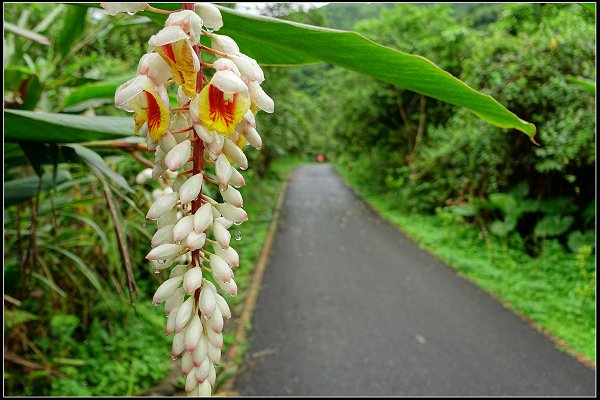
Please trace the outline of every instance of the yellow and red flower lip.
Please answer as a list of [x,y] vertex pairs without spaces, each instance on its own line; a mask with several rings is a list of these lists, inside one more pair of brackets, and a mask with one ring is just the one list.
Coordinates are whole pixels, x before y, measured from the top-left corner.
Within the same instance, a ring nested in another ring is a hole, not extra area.
[[229,70],[222,70],[216,72],[210,82],[192,101],[190,105],[190,113],[194,123],[203,125],[208,131],[215,131],[220,134],[226,136],[230,134],[234,131],[235,127],[242,119],[244,115],[248,110],[250,103],[247,86],[236,74]]
[[197,74],[200,69],[200,62],[189,40],[190,38],[186,33],[181,26],[173,25],[164,28],[155,35],[151,37],[148,43],[163,59],[169,65],[174,80],[181,86],[183,91],[188,98],[194,97],[196,91],[196,86]]
[[137,133],[145,122],[147,125],[148,133],[155,142],[167,133],[170,121],[169,102],[168,94],[164,86],[157,86],[147,75],[138,75],[133,79],[120,86],[115,93],[115,105],[118,107],[130,112],[134,112],[135,132]]

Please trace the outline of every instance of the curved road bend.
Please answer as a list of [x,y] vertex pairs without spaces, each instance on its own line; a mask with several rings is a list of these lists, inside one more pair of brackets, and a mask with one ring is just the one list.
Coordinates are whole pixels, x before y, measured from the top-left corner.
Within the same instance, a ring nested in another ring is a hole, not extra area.
[[323,164],[301,166],[292,172],[276,235],[253,318],[249,349],[246,354],[245,367],[235,382],[235,388],[241,395],[254,396],[343,396],[505,396],[512,395],[549,396],[593,396],[595,392],[595,372],[568,355],[555,349],[553,343],[503,307],[484,292],[459,277],[449,268],[416,245],[399,231],[382,220],[346,187],[331,165]]

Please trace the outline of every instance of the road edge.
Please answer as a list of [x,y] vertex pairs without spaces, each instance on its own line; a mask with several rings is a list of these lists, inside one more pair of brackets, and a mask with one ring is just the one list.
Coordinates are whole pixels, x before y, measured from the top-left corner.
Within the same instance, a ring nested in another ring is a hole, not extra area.
[[243,304],[242,312],[237,323],[237,328],[234,343],[230,347],[224,357],[227,363],[234,364],[229,369],[221,372],[230,376],[221,386],[215,395],[239,395],[233,389],[238,372],[239,371],[235,361],[240,352],[240,348],[244,345],[247,339],[250,328],[249,328],[260,290],[261,284],[271,251],[272,244],[278,227],[280,212],[285,196],[290,178],[291,170],[286,177],[286,181],[275,205],[273,215],[265,241],[252,276],[252,281]]
[[458,276],[462,279],[472,284],[491,297],[505,308],[514,314],[527,324],[553,342],[558,349],[568,354],[587,367],[596,371],[596,364],[587,356],[574,350],[566,341],[553,335],[552,333],[535,322],[529,317],[520,311],[514,308],[511,303],[504,300],[494,293],[489,291],[482,287],[473,279],[463,274],[445,262],[437,255],[433,249],[423,245],[414,237],[407,232],[403,227],[395,223],[372,205],[365,196],[361,195],[346,179],[334,163],[332,163],[333,169],[340,177],[344,183],[354,194],[358,198],[383,220],[400,231],[408,238],[418,245],[418,247],[426,251],[449,268]]

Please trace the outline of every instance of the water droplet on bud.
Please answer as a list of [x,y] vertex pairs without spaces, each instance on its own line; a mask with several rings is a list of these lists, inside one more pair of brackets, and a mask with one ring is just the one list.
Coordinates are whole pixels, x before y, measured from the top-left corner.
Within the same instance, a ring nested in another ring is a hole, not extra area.
[[240,231],[236,231],[235,234],[235,240],[239,241],[240,239],[241,241],[242,235]]
[[159,274],[161,270],[157,268],[156,268],[153,270],[154,274]]
[[178,360],[178,357],[172,357],[173,362],[174,361]]
[[234,222],[234,225],[238,226],[242,224],[242,222]]
[[135,12],[128,11],[127,14],[130,15],[135,15]]
[[224,188],[224,186],[220,186],[220,190],[221,192],[225,192],[227,189],[226,185]]

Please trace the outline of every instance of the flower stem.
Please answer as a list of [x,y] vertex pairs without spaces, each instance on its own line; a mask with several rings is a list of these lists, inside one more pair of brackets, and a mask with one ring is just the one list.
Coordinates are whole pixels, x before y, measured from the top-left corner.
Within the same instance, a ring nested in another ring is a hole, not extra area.
[[164,10],[160,9],[149,5],[147,5],[145,9],[147,11],[153,12],[161,14],[165,14],[167,15],[171,14],[176,11]]

